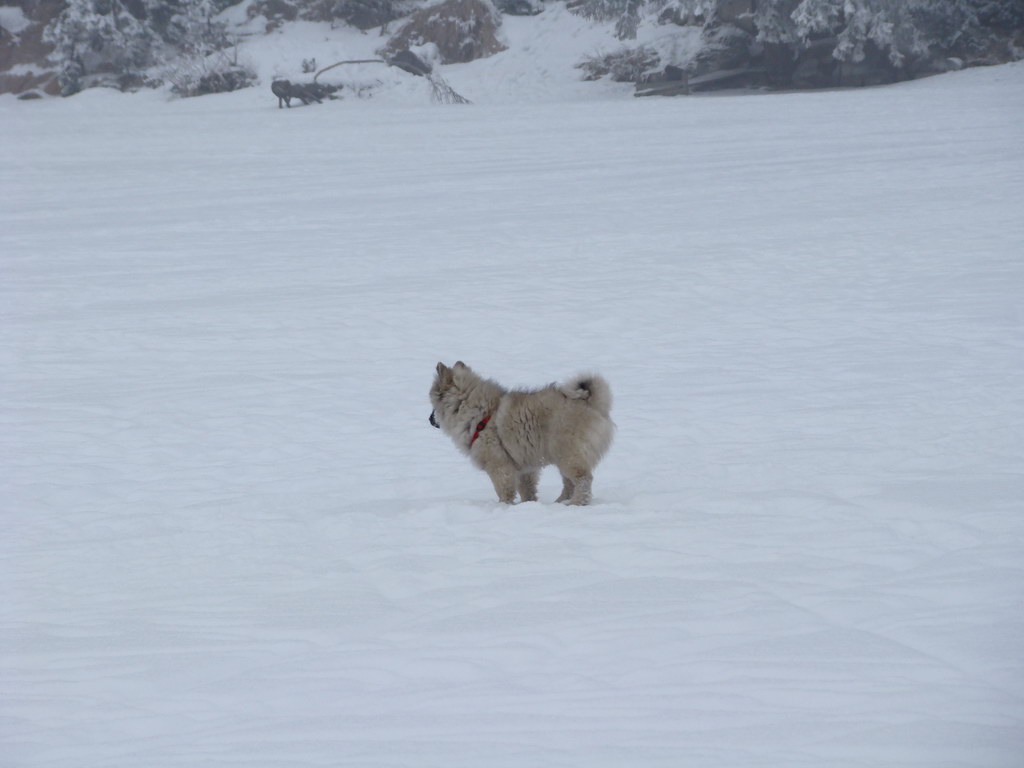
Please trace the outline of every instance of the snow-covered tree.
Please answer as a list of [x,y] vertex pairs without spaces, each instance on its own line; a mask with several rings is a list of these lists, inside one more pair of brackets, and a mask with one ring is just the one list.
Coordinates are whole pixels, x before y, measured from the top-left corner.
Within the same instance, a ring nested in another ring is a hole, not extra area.
[[[756,4],[753,19],[758,32],[758,40],[769,43],[790,43],[798,38],[797,27],[793,17],[794,13],[801,4],[798,0],[763,0]],[[841,5],[844,0],[823,0],[823,2],[836,2]]]
[[1019,30],[1024,28],[1024,0],[970,0],[969,4],[976,15],[979,25],[1010,30]]
[[222,10],[225,4],[216,0],[180,0],[172,5],[164,0],[162,7],[169,17],[161,32],[162,39],[185,53],[191,54],[206,55],[225,46],[227,42],[225,34],[225,24],[215,21],[215,16]]
[[720,4],[722,0],[584,0],[571,6],[573,12],[585,18],[601,21],[616,21],[615,33],[619,39],[635,39],[639,23],[645,18],[660,20],[675,20],[681,23],[702,22],[711,15]]
[[625,10],[616,23],[616,27],[615,32],[618,39],[623,40],[636,38],[638,27],[641,19],[640,17],[641,11],[647,0],[626,0],[625,6]]
[[853,5],[847,0],[798,0],[790,3],[792,7],[790,12],[794,23],[805,34],[809,31],[830,31],[840,29],[845,22],[847,7]]
[[45,38],[55,46],[53,55],[60,67],[59,81],[64,95],[81,90],[83,76],[98,72],[119,74],[138,71],[153,63],[153,48],[155,37],[152,32],[128,6],[120,0],[67,0],[67,6],[45,31]]
[[585,0],[572,8],[573,12],[585,18],[601,21],[616,21],[616,36],[620,39],[632,39],[636,37],[636,31],[640,21],[641,9],[647,4],[647,0]]
[[616,19],[625,13],[632,0],[584,0],[581,2],[573,5],[571,9],[577,15],[598,21],[608,21]]
[[121,83],[140,80],[147,69],[165,58],[181,54],[205,56],[226,44],[224,26],[213,18],[226,5],[225,0],[66,0],[66,6],[45,31],[46,39],[54,45],[52,57],[58,64],[62,94],[74,93],[86,85],[90,75]]
[[652,0],[649,4],[654,16],[659,19],[673,19],[684,23],[703,22],[715,11],[719,4],[720,0]]
[[[871,44],[886,54],[894,65],[902,65],[907,57],[925,56],[935,44],[950,46],[976,22],[971,0],[803,0],[792,10],[793,34],[804,40],[814,35],[836,34],[836,43],[833,55],[839,60],[856,62],[864,59],[867,45]],[[778,6],[791,0],[766,0],[765,5]]]

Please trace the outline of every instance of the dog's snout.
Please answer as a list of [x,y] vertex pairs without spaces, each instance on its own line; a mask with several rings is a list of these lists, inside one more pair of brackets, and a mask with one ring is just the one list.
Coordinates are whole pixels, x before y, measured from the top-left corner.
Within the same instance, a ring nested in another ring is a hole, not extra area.
[[429,422],[432,426],[436,428],[440,428],[439,424],[436,420],[434,411],[432,411],[429,417]]

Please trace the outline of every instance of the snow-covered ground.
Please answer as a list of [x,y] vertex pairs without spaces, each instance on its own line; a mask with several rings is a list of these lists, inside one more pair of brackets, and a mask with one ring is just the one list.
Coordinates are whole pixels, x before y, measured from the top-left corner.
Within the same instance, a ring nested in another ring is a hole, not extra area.
[[[487,84],[470,66],[444,73],[475,107],[431,106],[424,90],[280,111],[266,89],[184,101],[98,90],[57,102],[0,101],[3,167],[0,188],[0,434],[3,537],[0,541],[0,764],[17,768],[246,766],[700,768],[1021,766],[1024,734],[1024,65],[975,70],[894,87],[844,92],[638,100],[598,84],[590,101],[533,104],[499,77],[500,105],[469,91]],[[540,503],[500,507],[489,484],[428,421],[427,391],[435,362],[462,359],[509,385],[537,385],[593,367],[613,383],[618,440],[596,475],[594,507],[560,507],[555,473],[543,476]]]

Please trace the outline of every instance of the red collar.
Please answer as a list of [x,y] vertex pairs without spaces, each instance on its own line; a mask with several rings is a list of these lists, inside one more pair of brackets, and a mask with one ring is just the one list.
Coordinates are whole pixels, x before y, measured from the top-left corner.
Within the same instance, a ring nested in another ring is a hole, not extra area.
[[490,419],[490,415],[483,418],[476,426],[475,430],[471,438],[470,443],[470,448],[486,426]]

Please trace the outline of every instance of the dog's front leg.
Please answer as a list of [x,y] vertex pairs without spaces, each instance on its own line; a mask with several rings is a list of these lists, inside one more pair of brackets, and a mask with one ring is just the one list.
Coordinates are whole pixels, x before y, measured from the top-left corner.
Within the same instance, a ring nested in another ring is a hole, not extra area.
[[486,471],[492,482],[500,502],[509,504],[513,504],[515,500],[516,484],[516,474],[513,469],[509,467],[502,466],[494,468],[487,468]]

